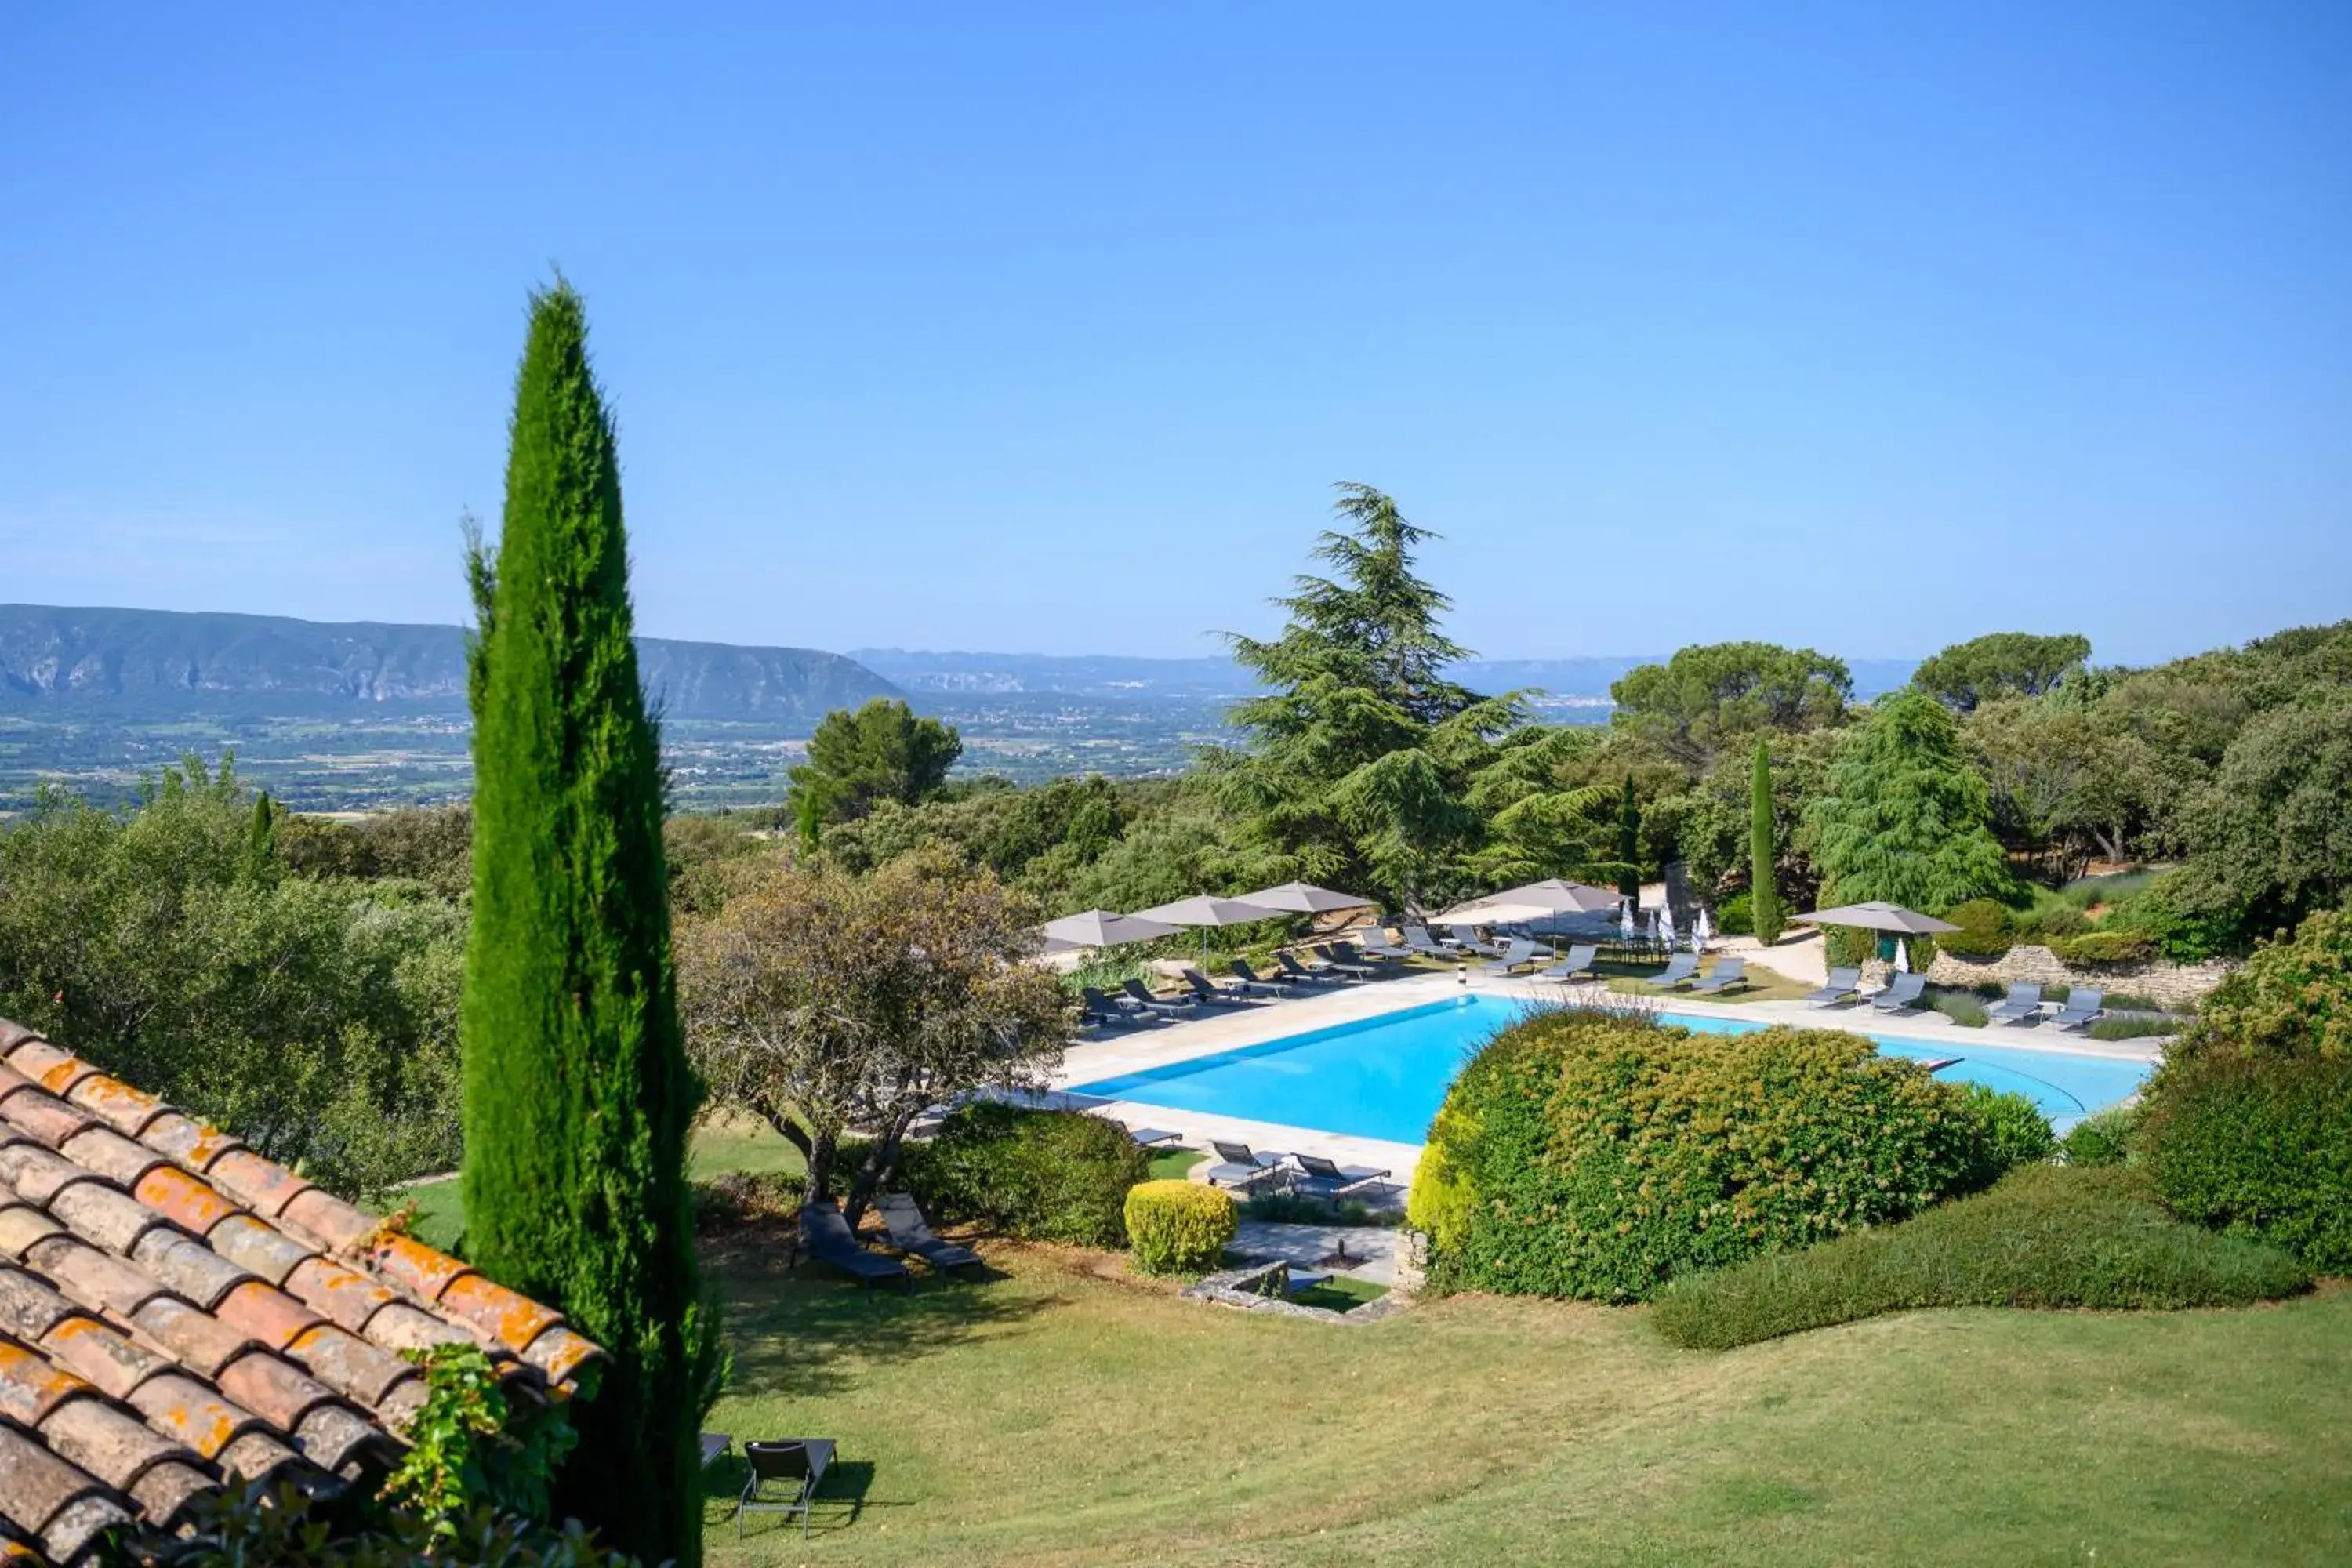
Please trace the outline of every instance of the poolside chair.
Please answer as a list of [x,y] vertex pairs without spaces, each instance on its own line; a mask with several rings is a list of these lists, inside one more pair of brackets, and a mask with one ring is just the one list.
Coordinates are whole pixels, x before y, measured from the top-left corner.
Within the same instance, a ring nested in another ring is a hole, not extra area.
[[1130,1138],[1137,1147],[1149,1151],[1165,1145],[1172,1148],[1181,1146],[1182,1134],[1170,1130],[1148,1127],[1129,1130]]
[[1808,994],[1804,1000],[1811,1005],[1819,1007],[1857,999],[1860,973],[1859,967],[1842,967],[1831,969],[1822,986]]
[[1916,1011],[1924,1005],[1923,996],[1927,982],[1925,974],[1913,972],[1895,974],[1885,987],[1872,994],[1869,1000],[1874,1010],[1885,1013]]
[[1383,971],[1379,967],[1361,960],[1350,944],[1344,942],[1333,942],[1319,949],[1326,966],[1334,973],[1353,981],[1366,981],[1378,977]]
[[1647,984],[1664,988],[1675,988],[1687,983],[1696,975],[1698,958],[1695,953],[1670,954],[1664,968],[1657,974],[1646,977]]
[[1211,1148],[1219,1162],[1204,1173],[1209,1184],[1236,1186],[1248,1193],[1261,1183],[1282,1174],[1286,1156],[1281,1153],[1255,1152],[1245,1143],[1211,1140]]
[[1432,939],[1426,928],[1417,925],[1404,925],[1400,928],[1403,945],[1415,955],[1451,961],[1459,957],[1458,944],[1448,946]]
[[1199,1002],[1206,1005],[1228,1006],[1251,1006],[1255,1005],[1248,996],[1235,988],[1220,987],[1188,965],[1181,972],[1181,975],[1192,994]]
[[1335,973],[1321,973],[1303,963],[1288,950],[1276,950],[1272,958],[1287,980],[1300,984],[1324,985],[1345,984],[1349,977]]
[[1172,1000],[1157,996],[1144,986],[1139,979],[1131,976],[1122,981],[1121,989],[1126,998],[1141,1007],[1160,1016],[1178,1015],[1191,1012],[1198,1005],[1191,995]]
[[800,1216],[798,1248],[790,1267],[796,1267],[798,1250],[853,1276],[869,1290],[877,1280],[894,1280],[911,1292],[913,1280],[911,1272],[900,1262],[867,1250],[857,1240],[836,1205],[827,1198],[803,1204]]
[[1240,983],[1244,993],[1253,994],[1263,994],[1279,996],[1288,996],[1296,994],[1295,987],[1284,982],[1268,980],[1260,977],[1244,960],[1236,958],[1231,961],[1229,967],[1231,972]]
[[878,1198],[876,1207],[888,1242],[902,1252],[917,1257],[942,1273],[961,1268],[977,1268],[984,1266],[981,1256],[968,1247],[944,1241],[931,1231],[916,1200],[907,1194],[891,1194]]
[[2104,991],[2077,988],[2071,990],[2054,1021],[2060,1029],[2082,1031],[2105,1016]]
[[1083,986],[1081,990],[1084,1005],[1083,1017],[1090,1020],[1122,1026],[1162,1022],[1159,1017],[1120,998],[1112,998],[1094,986]]
[[1546,968],[1536,973],[1531,978],[1563,983],[1578,979],[1598,980],[1598,973],[1594,967],[1598,951],[1597,944],[1579,944],[1570,947],[1566,955]]
[[1325,1156],[1300,1153],[1291,1156],[1301,1173],[1293,1180],[1293,1190],[1306,1195],[1325,1199],[1336,1199],[1377,1184],[1390,1175],[1389,1170],[1350,1166],[1343,1167]]
[[1504,974],[1538,958],[1542,951],[1536,942],[1521,938],[1515,938],[1508,942],[1502,952],[1478,966],[1478,973],[1485,974]]
[[1745,973],[1744,960],[1738,958],[1718,959],[1713,973],[1706,979],[1695,979],[1689,986],[1693,994],[1718,994],[1735,986],[1744,988],[1749,984]]
[[2009,984],[2005,999],[1986,1010],[1989,1021],[1996,1023],[2031,1025],[2039,1021],[2042,1005],[2042,987],[2037,982]]
[[1378,928],[1371,928],[1369,934],[1362,938],[1359,945],[1365,955],[1381,961],[1392,963],[1412,959],[1415,954],[1409,947],[1391,942],[1387,938],[1384,931]]
[[811,1508],[815,1491],[836,1452],[834,1440],[811,1438],[773,1441],[747,1441],[743,1448],[750,1473],[736,1511],[737,1537],[741,1538],[745,1513],[771,1510],[801,1517],[804,1540],[809,1532]]

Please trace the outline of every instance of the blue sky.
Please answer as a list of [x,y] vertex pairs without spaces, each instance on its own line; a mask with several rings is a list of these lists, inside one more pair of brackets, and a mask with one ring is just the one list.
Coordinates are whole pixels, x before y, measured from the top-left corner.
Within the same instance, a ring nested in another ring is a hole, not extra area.
[[1447,539],[1428,555],[1465,641],[1496,658],[1662,650],[1690,640],[1767,637],[1856,656],[1916,654],[1990,628],[2084,629],[2107,659],[2147,659],[2352,611],[2352,6],[2135,3],[2107,5],[1209,6],[576,7],[0,7],[0,600],[236,609],[325,618],[459,619],[458,514],[499,510],[506,406],[527,289],[558,263],[589,298],[600,367],[621,421],[640,626],[653,634],[767,643],[1186,654],[1213,628],[1264,630],[1340,478],[1379,483]]

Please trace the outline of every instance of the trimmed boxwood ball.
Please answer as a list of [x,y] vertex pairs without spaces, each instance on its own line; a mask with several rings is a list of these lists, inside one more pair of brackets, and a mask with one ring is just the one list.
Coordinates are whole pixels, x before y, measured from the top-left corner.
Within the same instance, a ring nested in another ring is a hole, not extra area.
[[1201,1183],[1174,1179],[1145,1182],[1130,1189],[1125,1201],[1125,1220],[1138,1268],[1151,1274],[1199,1273],[1215,1269],[1237,1228],[1237,1208],[1227,1192]]
[[1499,1034],[1463,1070],[1433,1123],[1409,1203],[1409,1219],[1432,1237],[1432,1282],[1439,1288],[1616,1300],[1641,1300],[1677,1275],[1906,1217],[1941,1198],[1981,1185],[1999,1171],[1990,1131],[1961,1092],[1852,1033],[1780,1026],[1741,1035],[1696,1034],[1640,1016],[1562,1008],[1536,1016]]

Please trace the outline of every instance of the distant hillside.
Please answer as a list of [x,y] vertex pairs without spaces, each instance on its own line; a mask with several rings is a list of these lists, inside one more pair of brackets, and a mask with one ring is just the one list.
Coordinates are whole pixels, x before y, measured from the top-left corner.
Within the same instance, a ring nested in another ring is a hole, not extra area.
[[[0,605],[0,710],[73,710],[152,715],[173,710],[331,712],[364,705],[462,712],[465,706],[464,633],[453,626],[362,623],[324,624],[283,617],[122,609]],[[667,717],[811,725],[827,710],[899,692],[891,682],[851,659],[821,651],[645,638],[638,643],[646,690]]]

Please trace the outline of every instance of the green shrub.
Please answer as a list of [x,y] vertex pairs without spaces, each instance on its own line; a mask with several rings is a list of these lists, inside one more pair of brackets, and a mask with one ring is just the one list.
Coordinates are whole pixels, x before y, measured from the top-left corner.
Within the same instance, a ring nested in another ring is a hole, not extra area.
[[1982,1000],[1969,992],[1930,990],[1925,997],[1929,1006],[1958,1025],[1969,1027],[1984,1027],[1989,1024],[1990,1015]]
[[2067,963],[2098,963],[2145,961],[2155,956],[2158,950],[2155,939],[2144,932],[2115,930],[2096,930],[2055,940],[2051,943],[2054,955]]
[[2242,948],[2237,915],[2224,910],[2204,907],[2211,900],[2200,897],[2194,885],[2178,869],[2158,875],[2137,892],[2116,901],[2101,922],[2101,931],[2138,932],[2149,938],[2161,956],[2174,962],[2193,963]]
[[1150,1181],[1134,1186],[1126,1195],[1123,1215],[1138,1267],[1151,1274],[1199,1273],[1215,1269],[1237,1228],[1236,1207],[1230,1194],[1221,1189],[1187,1180]]
[[1741,889],[1721,900],[1716,911],[1716,928],[1723,935],[1744,935],[1754,934],[1752,896],[1748,889]]
[[803,1200],[804,1179],[797,1173],[776,1171],[762,1173],[727,1172],[692,1185],[695,1227],[698,1235],[738,1228],[761,1220],[793,1215]]
[[2011,910],[1990,898],[1969,900],[1947,911],[1943,919],[1961,929],[1940,935],[1942,950],[1965,960],[1988,960],[2003,956],[2014,943],[2014,931]]
[[1680,1278],[1658,1295],[1652,1319],[1669,1342],[1689,1348],[1723,1349],[1897,1310],[1953,1306],[2163,1310],[2236,1305],[2293,1294],[2310,1287],[2311,1274],[2284,1251],[2250,1239],[2218,1236],[2173,1220],[2154,1199],[2139,1172],[2125,1168],[2084,1169],[2042,1165],[2019,1169],[1989,1192],[1934,1208],[1903,1224],[1861,1231],[1807,1249],[1763,1257],[1733,1268]]
[[1861,1035],[1780,1026],[1740,1035],[1694,1035],[1642,1016],[1564,1009],[1530,1017],[1496,1036],[1463,1070],[1433,1124],[1412,1194],[1410,1215],[1432,1237],[1433,1278],[1440,1288],[1615,1300],[1641,1299],[1674,1275],[1902,1217],[1970,1184],[1984,1168],[1987,1131],[1958,1091],[1903,1059],[1881,1057]]
[[1122,1208],[1128,1190],[1148,1177],[1148,1159],[1121,1126],[1102,1118],[1067,1111],[1029,1110],[992,1101],[976,1101],[951,1111],[931,1141],[906,1151],[906,1181],[933,1218],[982,1223],[1012,1237],[1073,1245],[1117,1248],[1127,1242]]
[[2037,902],[2033,909],[2012,919],[2012,931],[2016,938],[2051,943],[2088,932],[2092,929],[2088,918],[2081,910],[2045,889],[2036,889]]
[[2047,1163],[2056,1152],[2057,1142],[2048,1120],[2032,1099],[2020,1093],[1998,1091],[1981,1084],[1971,1083],[1961,1086],[1969,1107],[1987,1130],[1979,1185],[1986,1185],[2017,1165]]
[[2158,1188],[2176,1212],[2212,1226],[2258,1235],[2292,1249],[2316,1268],[2352,1270],[2352,916],[2324,912],[2306,921],[2292,942],[2266,945],[2207,998],[2197,1024],[2173,1042],[2148,1089],[2143,1147]]
[[2090,1115],[2078,1121],[2060,1142],[2066,1164],[2074,1166],[2096,1167],[2121,1164],[2126,1160],[2137,1136],[2141,1114],[2138,1106],[2119,1106]]
[[2177,1035],[2185,1026],[2182,1019],[2157,1015],[2113,1016],[2098,1019],[2088,1026],[2086,1032],[2093,1038],[2111,1041]]

